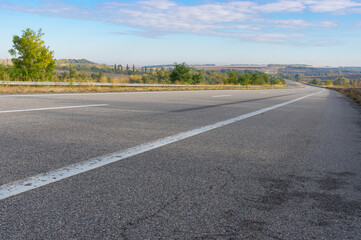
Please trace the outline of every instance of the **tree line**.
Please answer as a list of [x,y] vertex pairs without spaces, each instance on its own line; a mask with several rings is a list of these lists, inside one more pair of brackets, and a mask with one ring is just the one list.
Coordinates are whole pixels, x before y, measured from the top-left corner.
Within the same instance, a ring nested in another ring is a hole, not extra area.
[[334,80],[335,81],[329,80],[325,80],[327,81],[322,82],[317,79],[313,79],[307,83],[311,84],[316,85],[334,86],[351,87],[360,87],[361,85],[361,79],[360,79],[353,81],[349,81],[351,80],[345,77],[341,77]]
[[[13,66],[8,66],[0,65],[0,77],[4,80],[41,81],[83,81],[106,82],[115,82],[119,81],[133,83],[187,84],[222,84],[245,85],[266,85],[275,84],[280,85],[286,82],[281,78],[271,76],[262,72],[254,71],[240,71],[230,70],[212,71],[198,70],[189,66],[185,63],[174,63],[172,67],[157,69],[144,67],[140,68],[119,65],[110,66],[106,65],[84,65],[80,64],[64,66],[56,66],[56,62],[54,58],[54,54],[45,43],[42,39],[43,35],[41,28],[37,33],[29,28],[21,32],[22,36],[13,36],[13,48],[8,51],[14,57],[12,58]],[[116,76],[111,76],[108,74],[119,74]],[[127,77],[117,76],[119,75],[124,75]]]
[[128,65],[128,64],[124,66],[115,64],[112,66],[113,65],[100,64],[102,65],[94,64],[70,64],[66,65],[62,64],[56,64],[55,69],[55,70],[62,71],[69,71],[71,67],[80,72],[99,72],[113,74],[118,74],[129,75],[146,73],[150,71],[151,73],[154,69],[147,69],[147,67],[140,68],[136,68],[134,64],[132,66]]
[[130,83],[143,83],[178,84],[210,84],[208,85],[217,84],[240,85],[284,85],[285,83],[284,79],[276,77],[271,76],[262,72],[254,71],[250,71],[220,70],[222,71],[198,70],[186,65],[186,63],[174,63],[174,67],[169,69],[164,69],[141,75],[135,75],[129,76]]

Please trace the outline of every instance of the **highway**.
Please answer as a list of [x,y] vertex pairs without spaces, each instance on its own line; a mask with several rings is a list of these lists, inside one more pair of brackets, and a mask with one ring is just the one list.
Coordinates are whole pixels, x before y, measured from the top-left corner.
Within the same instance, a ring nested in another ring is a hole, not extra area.
[[361,111],[359,106],[341,94],[330,90],[308,86],[303,88],[252,90],[174,91],[113,93],[0,95],[0,239],[361,239]]

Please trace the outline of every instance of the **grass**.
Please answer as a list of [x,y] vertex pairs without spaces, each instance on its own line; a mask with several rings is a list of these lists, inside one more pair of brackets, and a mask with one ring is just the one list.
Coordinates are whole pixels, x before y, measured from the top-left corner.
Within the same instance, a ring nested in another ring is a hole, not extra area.
[[225,85],[220,86],[202,87],[137,87],[121,87],[111,86],[107,87],[101,86],[20,86],[4,85],[0,85],[0,94],[12,94],[51,93],[69,93],[106,92],[126,92],[149,91],[173,91],[196,90],[238,90],[243,89],[247,90],[266,89],[276,89],[287,88],[283,85],[276,85],[254,86],[247,86],[233,87]]
[[[334,90],[339,92],[351,98],[355,101],[360,105],[361,105],[361,88],[347,88],[343,86],[326,86],[314,85],[312,86],[322,87]],[[313,85],[311,84],[310,84],[308,85]],[[307,82],[306,84],[308,84]]]
[[360,105],[361,105],[361,89],[351,88],[347,88],[349,89],[340,89],[336,90],[350,97],[354,100]]
[[340,86],[325,86],[326,88],[334,90],[339,92],[351,98],[355,101],[360,105],[361,105],[361,89],[359,88],[347,88]]

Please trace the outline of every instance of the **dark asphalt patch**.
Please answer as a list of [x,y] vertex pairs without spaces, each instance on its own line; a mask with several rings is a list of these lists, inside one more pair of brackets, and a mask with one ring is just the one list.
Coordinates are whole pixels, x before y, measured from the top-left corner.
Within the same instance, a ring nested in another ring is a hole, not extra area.
[[[334,190],[342,189],[348,185],[348,178],[357,176],[356,174],[348,172],[340,172],[338,173],[325,173],[326,175],[319,179],[318,177],[312,178],[305,178],[292,175],[288,175],[284,177],[274,179],[270,178],[260,178],[259,181],[265,190],[265,194],[259,196],[255,203],[254,207],[260,210],[264,210],[269,211],[291,201],[296,202],[305,202],[310,201],[312,202],[312,206],[329,213],[336,214],[340,213],[347,216],[361,216],[361,200],[349,200],[334,192]],[[296,186],[301,186],[301,190],[308,184],[318,183],[318,191],[306,191],[295,190]],[[357,188],[359,186],[353,186]]]
[[[273,99],[286,96],[294,96],[298,94],[293,93],[291,94],[287,94],[270,97],[253,99],[249,100],[245,100],[233,102],[223,103],[211,105],[202,106],[190,108],[188,108],[177,110],[171,111],[169,112],[179,113],[191,111],[201,110],[206,109],[232,105],[243,103],[247,103],[251,102],[260,101],[264,100]],[[303,93],[298,93],[301,94]]]

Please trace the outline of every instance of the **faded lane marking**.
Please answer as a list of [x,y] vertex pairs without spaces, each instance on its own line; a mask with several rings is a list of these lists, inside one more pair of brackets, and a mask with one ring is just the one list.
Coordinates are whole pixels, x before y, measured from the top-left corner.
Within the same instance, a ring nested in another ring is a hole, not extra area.
[[110,104],[95,104],[91,105],[87,105],[71,106],[56,107],[40,108],[28,109],[12,110],[8,110],[0,111],[0,114],[5,113],[25,112],[36,111],[54,110],[64,109],[81,108],[92,107],[107,106]]
[[88,171],[137,155],[184,139],[215,129],[267,112],[281,107],[301,100],[325,91],[324,89],[322,91],[308,95],[279,104],[256,111],[223,121],[184,132],[147,143],[123,150],[107,155],[91,159],[83,162],[70,165],[66,167],[43,173],[21,180],[10,183],[0,186],[0,200],[38,188]]
[[211,96],[215,98],[222,97],[228,97],[233,95],[217,95],[215,96]]

